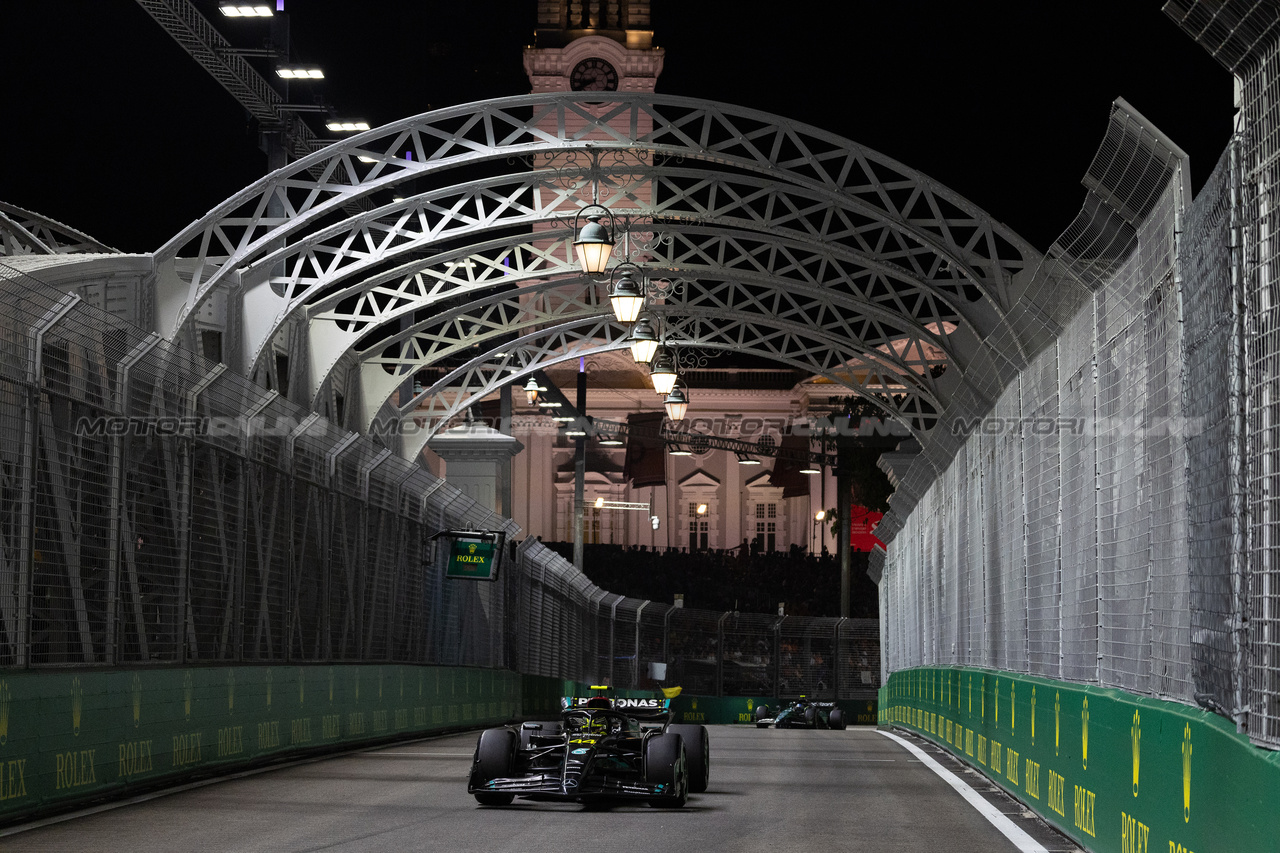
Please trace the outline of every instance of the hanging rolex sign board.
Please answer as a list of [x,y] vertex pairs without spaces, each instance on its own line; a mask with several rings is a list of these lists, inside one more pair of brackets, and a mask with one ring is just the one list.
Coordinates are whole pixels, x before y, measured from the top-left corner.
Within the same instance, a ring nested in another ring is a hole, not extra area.
[[450,540],[445,574],[446,578],[496,581],[503,551],[505,532],[467,531],[446,531],[439,535]]

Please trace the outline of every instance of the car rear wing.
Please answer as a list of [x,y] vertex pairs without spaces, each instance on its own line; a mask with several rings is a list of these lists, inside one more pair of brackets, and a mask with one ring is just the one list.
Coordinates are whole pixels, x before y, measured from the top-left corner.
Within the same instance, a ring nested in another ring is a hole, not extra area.
[[[671,716],[671,700],[666,698],[612,698],[613,709],[641,722],[667,722]],[[561,710],[586,709],[586,703],[591,697],[566,696],[561,699]]]

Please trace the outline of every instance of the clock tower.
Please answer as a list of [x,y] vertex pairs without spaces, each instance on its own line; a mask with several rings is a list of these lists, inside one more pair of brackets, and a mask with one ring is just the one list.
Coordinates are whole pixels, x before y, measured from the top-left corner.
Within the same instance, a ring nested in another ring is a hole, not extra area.
[[537,0],[538,18],[534,44],[524,49],[524,64],[534,93],[565,91],[587,91],[654,92],[656,80],[662,69],[664,50],[653,46],[649,0]]

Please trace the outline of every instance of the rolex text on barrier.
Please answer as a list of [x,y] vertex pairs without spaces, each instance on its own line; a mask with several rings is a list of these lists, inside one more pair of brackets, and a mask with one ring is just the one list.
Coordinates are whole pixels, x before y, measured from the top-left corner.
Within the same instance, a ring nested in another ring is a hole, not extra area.
[[1005,671],[955,666],[914,668],[895,671],[880,692],[879,725],[906,729],[938,745],[1013,795],[1091,853],[1214,853],[1280,853],[1280,835],[1276,831],[1274,804],[1280,801],[1280,753],[1255,746],[1228,719],[1200,708],[1110,688],[1072,683]]

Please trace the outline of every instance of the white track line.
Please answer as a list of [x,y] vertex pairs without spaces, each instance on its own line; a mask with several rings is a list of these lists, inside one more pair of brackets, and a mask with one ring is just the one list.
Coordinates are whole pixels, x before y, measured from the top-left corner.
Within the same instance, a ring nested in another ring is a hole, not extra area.
[[1048,853],[1047,848],[1036,841],[966,783],[915,745],[899,736],[880,729],[881,734],[897,742],[916,756],[924,764],[950,785],[984,817],[1015,845],[1021,853]]

